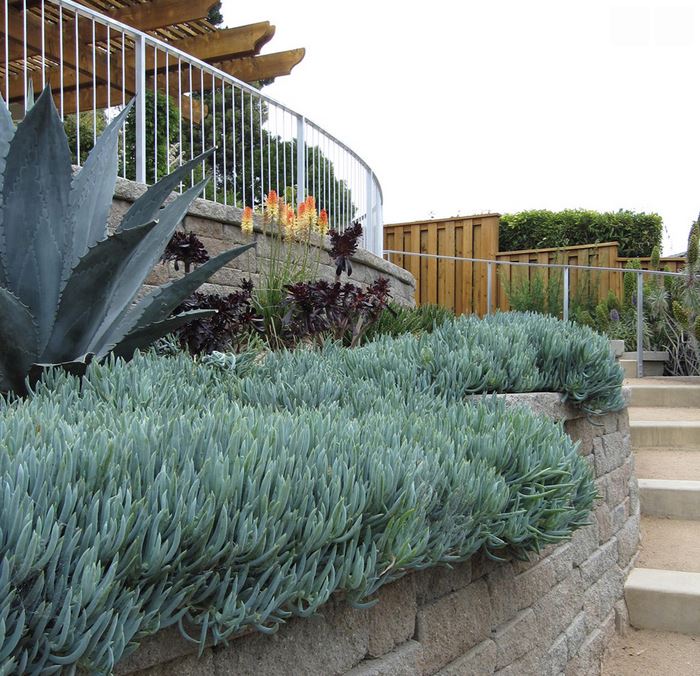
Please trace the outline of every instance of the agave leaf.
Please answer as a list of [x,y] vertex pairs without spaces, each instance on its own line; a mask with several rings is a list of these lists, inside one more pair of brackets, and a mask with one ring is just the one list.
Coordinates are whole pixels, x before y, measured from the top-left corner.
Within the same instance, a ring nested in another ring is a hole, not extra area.
[[[120,278],[117,280],[105,314],[101,319],[99,327],[92,336],[90,351],[99,351],[102,346],[102,337],[125,316],[148,275],[162,254],[173,233],[187,212],[191,203],[201,192],[209,180],[205,179],[175,199],[158,212],[157,226],[145,237],[142,243],[125,262]],[[116,234],[135,229],[131,228]]]
[[8,290],[0,287],[0,391],[14,390],[18,392],[24,392],[24,379],[31,364],[36,360],[38,351],[37,342],[37,327],[28,309]]
[[30,311],[38,327],[39,348],[46,344],[50,335],[57,309],[65,256],[70,249],[68,222],[68,200],[71,178],[71,161],[67,140],[50,92],[47,87],[17,128],[7,153],[2,190],[2,237],[0,241],[0,256],[5,272],[5,285]]
[[117,231],[127,230],[158,217],[159,211],[164,201],[185,177],[204,160],[210,156],[216,150],[212,148],[182,165],[153,185],[139,198],[132,205],[117,228]]
[[[88,345],[102,322],[132,257],[145,239],[158,226],[155,221],[125,232],[116,233],[95,244],[79,262],[73,270],[63,291],[52,335],[41,357],[42,362],[64,362],[89,352]],[[144,272],[142,279],[149,273],[150,268]]]
[[126,334],[164,320],[184,300],[188,297],[212,275],[227,263],[255,245],[251,243],[222,253],[183,277],[158,287],[150,292],[135,306],[129,310],[122,321],[104,341],[106,350],[109,344],[119,343]]
[[[14,134],[15,129],[11,116],[2,96],[0,96],[0,250],[4,249],[4,232],[2,226],[3,211],[2,206],[2,187],[4,178],[5,160],[9,148],[9,144]],[[4,266],[0,255],[0,286],[6,286]]]
[[[90,247],[107,235],[107,222],[113,198],[118,168],[118,157],[117,148],[122,125],[133,104],[133,99],[118,116],[113,120],[99,137],[82,168],[73,178],[70,195],[70,208],[74,221],[71,225],[73,238],[72,258],[66,260],[65,275],[69,274],[71,269]],[[142,223],[152,220],[147,218]]]
[[196,319],[201,319],[217,314],[216,310],[203,309],[186,312],[135,330],[129,334],[116,345],[112,351],[118,357],[130,360],[136,349],[141,349],[149,346],[156,340],[174,331],[184,324]]
[[43,374],[48,370],[56,368],[61,369],[70,374],[79,377],[85,375],[87,368],[93,359],[94,355],[90,354],[85,354],[78,358],[62,362],[54,363],[33,363],[29,369],[28,376],[30,385],[33,386],[37,383]]

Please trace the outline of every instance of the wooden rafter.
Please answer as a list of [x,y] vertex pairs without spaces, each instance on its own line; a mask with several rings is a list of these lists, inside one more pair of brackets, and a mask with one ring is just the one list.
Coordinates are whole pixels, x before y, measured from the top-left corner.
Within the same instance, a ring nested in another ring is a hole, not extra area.
[[[43,54],[57,63],[61,58],[65,71],[74,70],[92,79],[93,75],[98,82],[105,82],[123,77],[129,82],[135,82],[133,65],[128,64],[122,73],[121,64],[111,63],[108,77],[107,64],[98,59],[93,60],[92,51],[78,48],[76,57],[76,43],[74,35],[66,31],[62,34],[57,24],[45,24],[42,37],[42,27],[40,19],[28,13],[26,19],[26,38],[24,31],[24,21],[22,13],[10,7],[7,18],[9,42],[14,46],[14,52],[19,44],[23,52],[22,42],[26,39],[27,48],[27,54]],[[0,35],[4,35],[4,6],[3,6],[0,23]]]
[[[139,4],[113,10],[105,14],[111,18],[143,31],[150,31],[175,25],[182,24],[206,18],[211,8],[217,0],[160,0],[154,2]],[[76,0],[82,4],[89,6],[85,0]]]
[[[57,7],[47,3],[42,8],[47,21],[42,25],[41,0],[9,0],[8,4],[0,2],[0,36],[4,35],[6,6],[8,10],[8,63],[4,65],[8,75],[9,101],[21,101],[25,94],[24,71],[33,82],[35,91],[39,90],[44,79],[54,90],[63,89],[64,112],[72,112],[79,105],[82,110],[118,103],[133,96],[136,82],[135,54],[129,36],[124,43],[118,30],[107,32],[101,24],[81,18],[76,31],[76,23],[69,11],[64,11],[62,27]],[[260,56],[260,49],[273,38],[276,29],[268,21],[218,30],[205,19],[216,0],[76,0],[81,3],[121,22],[157,36],[175,48],[246,82],[266,81],[289,73],[305,57],[303,48]],[[153,78],[157,76],[158,90],[164,90],[168,70],[171,95],[174,87],[182,94],[201,91],[202,85],[199,68],[194,66],[191,86],[189,80],[189,64],[170,55],[166,67],[165,52],[146,47],[146,65],[148,87],[153,87]],[[205,90],[209,85],[212,76],[204,74]],[[178,65],[182,72],[181,81],[177,80]]]
[[304,47],[292,50],[227,61],[215,64],[216,67],[238,79],[248,82],[264,81],[279,76],[289,75],[294,67],[300,63],[306,53]]

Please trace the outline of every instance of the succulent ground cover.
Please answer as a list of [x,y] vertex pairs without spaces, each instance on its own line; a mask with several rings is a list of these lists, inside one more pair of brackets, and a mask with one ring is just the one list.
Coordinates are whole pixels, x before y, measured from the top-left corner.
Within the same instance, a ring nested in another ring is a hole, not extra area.
[[130,363],[112,360],[90,365],[82,381],[60,370],[49,371],[28,398],[0,400],[0,673],[106,673],[145,636],[176,623],[195,640],[223,640],[248,627],[270,633],[289,617],[312,615],[334,592],[342,592],[351,604],[365,605],[379,587],[415,569],[466,559],[481,550],[494,557],[522,557],[548,543],[561,540],[587,521],[596,492],[587,465],[560,426],[523,410],[507,410],[493,398],[465,403],[465,393],[496,389],[555,389],[588,408],[609,409],[621,406],[619,373],[597,335],[536,315],[502,315],[480,322],[465,319],[445,324],[423,337],[384,338],[350,351],[339,346],[270,353],[259,363],[238,357],[205,367],[182,354],[168,358],[139,353]]

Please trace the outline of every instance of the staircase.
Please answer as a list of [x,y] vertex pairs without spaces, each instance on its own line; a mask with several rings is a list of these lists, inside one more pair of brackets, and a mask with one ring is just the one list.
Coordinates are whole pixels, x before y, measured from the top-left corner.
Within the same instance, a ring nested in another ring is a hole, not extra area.
[[632,396],[629,412],[632,447],[634,451],[640,492],[642,542],[637,566],[630,574],[625,585],[625,596],[632,626],[639,629],[700,635],[700,377],[629,380]]

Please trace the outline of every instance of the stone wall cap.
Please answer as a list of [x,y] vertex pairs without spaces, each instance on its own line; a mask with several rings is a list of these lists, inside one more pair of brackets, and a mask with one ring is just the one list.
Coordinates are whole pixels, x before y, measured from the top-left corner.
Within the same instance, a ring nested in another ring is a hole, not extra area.
[[[204,199],[198,198],[193,201],[187,215],[214,221],[227,225],[233,225],[240,226],[242,209]],[[410,272],[364,249],[360,249],[351,259],[386,275],[391,276],[415,289],[416,283],[415,279]],[[130,180],[118,177],[115,189],[115,198],[126,201],[133,202],[146,192],[147,186]],[[315,237],[314,245],[327,252],[330,251],[330,244],[326,241]],[[262,220],[259,215],[254,215],[254,232],[263,233]],[[169,199],[175,198],[175,192]]]
[[[556,421],[569,420],[584,417],[588,414],[565,399],[563,393],[551,392],[529,392],[526,393],[484,394],[470,395],[465,399],[475,401],[484,398],[496,397],[505,401],[506,408],[526,407],[536,414],[546,416]],[[625,385],[622,389],[622,396],[625,403],[625,407],[629,406],[631,395],[631,389]]]

